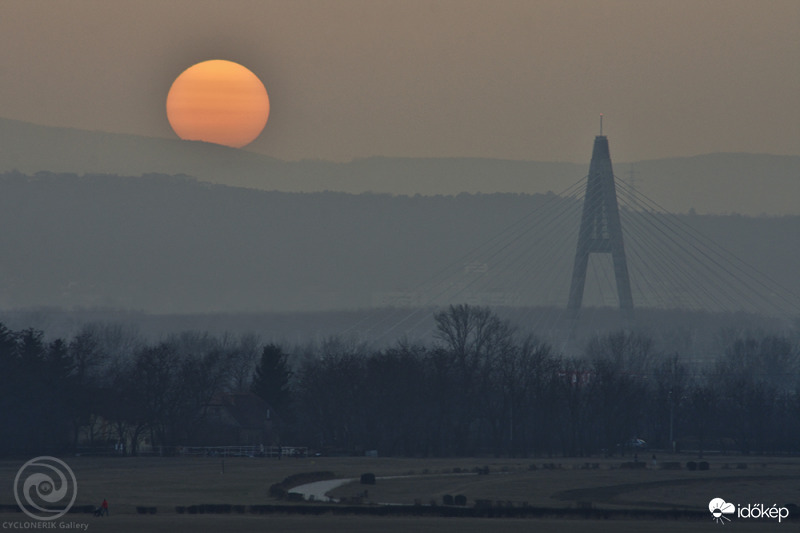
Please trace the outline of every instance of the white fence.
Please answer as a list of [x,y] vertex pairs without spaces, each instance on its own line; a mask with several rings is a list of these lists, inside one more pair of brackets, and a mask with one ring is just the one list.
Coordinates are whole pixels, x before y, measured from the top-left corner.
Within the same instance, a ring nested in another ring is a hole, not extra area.
[[177,447],[178,455],[193,456],[238,457],[308,457],[308,447],[282,446],[270,446],[256,445],[254,446],[187,446]]

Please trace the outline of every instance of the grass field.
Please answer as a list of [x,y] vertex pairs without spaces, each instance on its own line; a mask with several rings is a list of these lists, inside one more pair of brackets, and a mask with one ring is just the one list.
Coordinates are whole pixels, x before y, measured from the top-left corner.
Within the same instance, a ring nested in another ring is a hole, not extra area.
[[[329,513],[318,516],[275,515],[199,515],[177,514],[174,507],[201,504],[263,505],[278,502],[268,497],[269,486],[299,472],[330,471],[341,478],[354,477],[369,471],[379,476],[399,476],[392,479],[379,479],[376,485],[347,484],[331,494],[346,499],[368,490],[366,501],[376,503],[442,503],[443,494],[465,494],[469,506],[479,499],[554,508],[568,508],[583,504],[602,509],[706,509],[711,498],[720,497],[727,501],[772,504],[800,503],[800,458],[710,457],[711,470],[701,471],[648,469],[632,470],[618,468],[623,461],[590,459],[600,468],[583,470],[584,460],[552,459],[560,468],[542,469],[542,460],[488,459],[319,458],[285,459],[221,458],[103,458],[63,457],[77,476],[78,490],[76,505],[96,505],[106,497],[110,503],[112,516],[100,518],[82,514],[69,514],[58,521],[61,530],[72,521],[87,525],[91,531],[188,531],[385,532],[405,532],[584,531],[588,532],[677,531],[688,533],[718,527],[710,521],[688,521],[472,518],[341,516]],[[14,504],[13,479],[25,460],[0,462],[0,478],[4,488],[0,494],[0,504]],[[788,524],[740,520],[735,524],[738,531],[764,531],[768,526],[796,528],[796,523]],[[1,515],[4,530],[10,522],[30,521],[23,513]],[[490,475],[453,473],[488,466]],[[158,508],[156,515],[137,514],[137,506]],[[692,457],[676,456],[662,459],[685,462]],[[746,469],[735,468],[738,463],[747,463]]]

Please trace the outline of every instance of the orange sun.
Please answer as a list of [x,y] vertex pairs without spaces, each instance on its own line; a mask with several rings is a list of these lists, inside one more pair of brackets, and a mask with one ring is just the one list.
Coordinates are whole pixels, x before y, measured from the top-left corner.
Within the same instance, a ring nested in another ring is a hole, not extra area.
[[227,60],[209,60],[192,66],[179,75],[170,88],[166,103],[167,116],[171,126],[177,135],[183,140],[196,140],[239,148],[250,143],[258,137],[268,120],[270,106],[267,91],[258,77],[242,65]]

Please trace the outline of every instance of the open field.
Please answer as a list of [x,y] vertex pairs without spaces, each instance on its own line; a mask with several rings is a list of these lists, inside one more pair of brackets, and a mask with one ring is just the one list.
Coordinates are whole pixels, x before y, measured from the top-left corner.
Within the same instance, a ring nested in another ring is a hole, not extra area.
[[800,462],[793,460],[773,460],[748,463],[747,469],[737,469],[738,462],[710,461],[712,470],[700,471],[652,469],[628,470],[617,468],[622,461],[601,461],[596,469],[583,469],[583,463],[563,462],[555,470],[541,469],[542,462],[537,464],[537,470],[513,470],[513,464],[507,473],[501,470],[488,475],[464,474],[441,474],[405,477],[377,481],[375,486],[365,486],[356,481],[330,492],[332,497],[346,498],[368,487],[368,501],[379,503],[398,503],[413,504],[416,498],[428,504],[432,499],[441,505],[443,495],[465,494],[470,502],[480,499],[495,501],[526,502],[532,506],[553,507],[574,507],[577,502],[590,502],[593,507],[613,509],[624,508],[705,510],[711,498],[723,495],[727,500],[741,502],[800,503]]
[[[88,525],[87,531],[98,533],[180,533],[184,532],[201,533],[260,533],[269,532],[292,533],[522,533],[652,533],[710,533],[719,527],[710,520],[706,522],[654,522],[615,520],[555,520],[451,518],[334,516],[264,516],[244,515],[240,516],[218,515],[162,515],[148,516],[126,515],[107,519],[103,518],[85,517],[76,520]],[[754,521],[750,523],[736,523],[736,531],[750,533],[769,531],[792,531],[793,525],[783,524],[767,524]],[[0,521],[21,520],[18,515],[0,515]]]
[[[193,515],[176,513],[175,507],[202,504],[261,505],[282,503],[268,497],[269,486],[299,472],[330,471],[340,478],[358,477],[364,472],[399,478],[378,480],[376,485],[349,484],[335,490],[331,496],[350,498],[368,489],[366,501],[380,503],[442,503],[443,494],[465,494],[469,507],[478,499],[552,508],[572,508],[589,505],[596,509],[682,509],[705,510],[711,498],[720,497],[727,501],[784,505],[800,503],[800,458],[709,457],[710,471],[645,469],[637,470],[620,469],[622,459],[588,459],[597,469],[583,469],[586,459],[484,459],[327,458],[277,459],[249,458],[118,458],[63,457],[75,473],[79,490],[75,505],[96,505],[106,497],[111,505],[111,516],[103,519],[83,514],[68,514],[57,522],[87,524],[92,531],[234,531],[341,532],[396,531],[442,532],[523,531],[577,531],[597,532],[614,531],[708,531],[710,520],[691,521],[473,518],[336,515],[330,512],[315,516],[234,514],[226,515]],[[0,462],[0,505],[15,504],[12,488],[16,472],[25,460]],[[753,520],[736,523],[737,530],[760,531],[779,524]],[[22,513],[0,515],[3,523],[29,520]],[[137,514],[137,507],[158,507],[155,515]],[[472,474],[474,468],[489,466],[489,475]],[[662,457],[684,463],[693,458],[689,456]],[[557,468],[542,468],[543,463],[553,462]],[[748,468],[735,468],[743,462]]]

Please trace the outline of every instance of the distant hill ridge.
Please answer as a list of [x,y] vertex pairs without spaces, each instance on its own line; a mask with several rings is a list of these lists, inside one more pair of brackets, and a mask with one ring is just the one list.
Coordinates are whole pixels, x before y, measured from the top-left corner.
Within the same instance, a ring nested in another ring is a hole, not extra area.
[[[452,195],[462,193],[540,193],[562,191],[586,175],[591,152],[591,139],[587,139],[587,163],[583,165],[573,163],[522,161],[476,158],[412,158],[370,157],[345,163],[311,160],[288,162],[264,155],[205,143],[42,126],[0,118],[0,171],[18,170],[30,174],[40,171],[132,175],[156,173],[189,175],[203,181],[241,187],[290,192],[337,191],[357,194],[367,192],[412,195]],[[796,199],[800,194],[800,156],[721,153],[632,163],[614,161],[615,173],[624,180],[633,169],[636,188],[672,212],[727,213],[783,215],[800,213]]]
[[[533,212],[561,202],[578,214],[580,206],[554,195],[498,194],[435,196],[354,195],[340,192],[294,193],[256,190],[204,183],[191,178],[153,174],[137,177],[43,173],[32,176],[19,173],[0,174],[0,237],[0,310],[41,306],[132,309],[156,313],[282,311],[307,311],[362,308],[392,304],[397,294],[415,304],[425,303],[420,287],[444,267],[453,266],[469,277],[470,265],[454,264],[474,250],[479,243],[488,242]],[[797,295],[798,287],[800,216],[773,217],[703,216],[680,217],[724,248],[732,251]],[[520,305],[563,305],[566,290],[537,282],[542,273],[531,269],[521,275],[490,263],[473,268],[498,268],[489,290],[495,296],[526,294]],[[567,244],[579,221],[577,217],[547,229],[553,242]],[[549,255],[546,268],[554,272],[570,272],[572,255],[569,249],[563,261]]]

